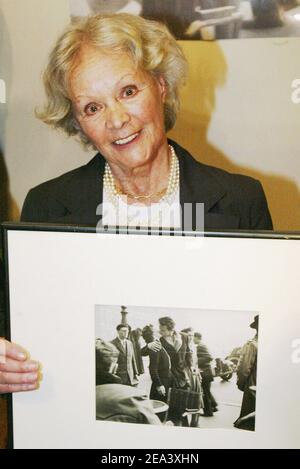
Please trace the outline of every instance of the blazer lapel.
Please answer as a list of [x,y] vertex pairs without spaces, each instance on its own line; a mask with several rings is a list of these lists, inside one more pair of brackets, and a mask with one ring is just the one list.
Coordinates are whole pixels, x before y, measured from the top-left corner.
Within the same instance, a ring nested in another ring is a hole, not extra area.
[[119,338],[116,338],[113,342],[113,343],[122,354],[126,355],[126,352]]
[[[226,191],[222,185],[211,175],[206,166],[198,163],[194,160],[188,152],[175,142],[169,140],[179,158],[180,176],[180,202],[182,210],[182,226],[184,230],[192,230],[199,229],[199,223],[197,223],[196,203],[204,203],[204,226],[205,230],[210,229],[220,228],[224,229],[229,228],[238,228],[239,224],[239,218],[238,216],[212,212],[217,203],[226,195]],[[192,211],[192,220],[186,213]]]
[[105,163],[104,158],[98,153],[84,168],[84,172],[78,173],[78,177],[74,176],[68,183],[69,188],[63,188],[60,193],[57,194],[57,198],[66,207],[66,214],[57,220],[58,223],[75,223],[95,226],[101,218],[100,215],[96,215],[97,207],[103,202],[103,178]]

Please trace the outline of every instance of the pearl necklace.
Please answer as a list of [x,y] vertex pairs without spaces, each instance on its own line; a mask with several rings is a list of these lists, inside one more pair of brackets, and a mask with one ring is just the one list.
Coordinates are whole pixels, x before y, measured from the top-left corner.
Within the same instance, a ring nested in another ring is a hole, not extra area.
[[107,192],[112,200],[115,201],[119,197],[123,195],[127,196],[136,200],[145,199],[149,199],[153,197],[160,197],[159,202],[166,201],[170,196],[176,192],[179,186],[179,163],[178,158],[173,147],[170,144],[169,146],[171,153],[171,163],[170,172],[168,180],[168,184],[166,188],[156,193],[144,195],[137,196],[129,193],[126,193],[116,188],[115,180],[108,163],[105,164],[105,169],[103,179],[103,184],[104,188]]

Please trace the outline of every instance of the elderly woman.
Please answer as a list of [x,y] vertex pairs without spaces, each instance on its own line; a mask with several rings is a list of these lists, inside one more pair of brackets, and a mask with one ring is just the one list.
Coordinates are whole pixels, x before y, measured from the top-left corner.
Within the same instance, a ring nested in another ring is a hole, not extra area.
[[44,80],[48,102],[39,115],[44,122],[71,135],[77,135],[86,147],[93,147],[98,153],[88,164],[40,185],[29,192],[25,201],[21,217],[22,221],[67,223],[97,225],[151,226],[195,229],[201,225],[201,221],[196,219],[196,204],[204,204],[205,228],[272,229],[272,223],[263,191],[259,182],[248,177],[234,174],[196,162],[190,154],[178,144],[168,139],[166,133],[174,126],[179,105],[179,89],[186,79],[187,65],[180,47],[164,25],[132,15],[124,14],[87,17],[71,24],[58,40],[51,54],[44,76]]
[[[78,136],[85,146],[94,148],[98,153],[89,163],[30,190],[24,203],[21,221],[98,225],[116,225],[195,229],[203,224],[197,218],[197,204],[204,204],[205,228],[252,229],[272,229],[272,223],[263,190],[259,182],[249,177],[230,173],[199,163],[181,146],[167,138],[167,132],[174,126],[179,105],[179,89],[186,79],[187,65],[180,47],[164,25],[132,15],[123,13],[84,18],[69,25],[54,47],[44,74],[47,102],[39,117],[54,128],[61,129],[68,135]],[[28,360],[25,352],[19,347],[0,340],[3,350],[0,354],[0,393],[35,389],[38,385],[37,364]],[[2,364],[1,355],[5,355],[6,363]]]

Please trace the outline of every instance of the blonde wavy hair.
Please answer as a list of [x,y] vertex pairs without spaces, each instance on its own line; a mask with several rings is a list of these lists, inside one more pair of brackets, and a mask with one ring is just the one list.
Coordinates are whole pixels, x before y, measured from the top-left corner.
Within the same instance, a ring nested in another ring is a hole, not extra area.
[[167,93],[164,105],[164,114],[165,130],[167,131],[174,127],[180,104],[179,97],[179,87],[185,83],[187,75],[187,62],[180,47],[166,26],[156,21],[147,20],[142,17],[121,13],[119,14],[96,15],[84,18],[78,18],[70,24],[58,39],[49,57],[48,63],[44,71],[43,78],[47,101],[43,109],[36,111],[36,116],[46,123],[57,129],[61,129],[68,135],[78,135],[85,147],[93,146],[89,140],[75,124],[68,88],[69,75],[76,64],[83,46],[89,45],[101,51],[110,53],[117,52],[130,53],[135,65],[150,73],[155,77],[162,76],[167,84]]

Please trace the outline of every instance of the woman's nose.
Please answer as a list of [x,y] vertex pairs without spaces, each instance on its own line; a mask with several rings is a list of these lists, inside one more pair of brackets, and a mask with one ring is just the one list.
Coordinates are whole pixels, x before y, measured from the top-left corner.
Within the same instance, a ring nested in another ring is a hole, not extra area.
[[130,120],[130,115],[128,111],[125,106],[124,107],[122,103],[118,102],[117,102],[113,104],[115,105],[109,107],[106,112],[106,124],[107,128],[112,129],[117,129],[122,128],[124,124],[128,123]]

